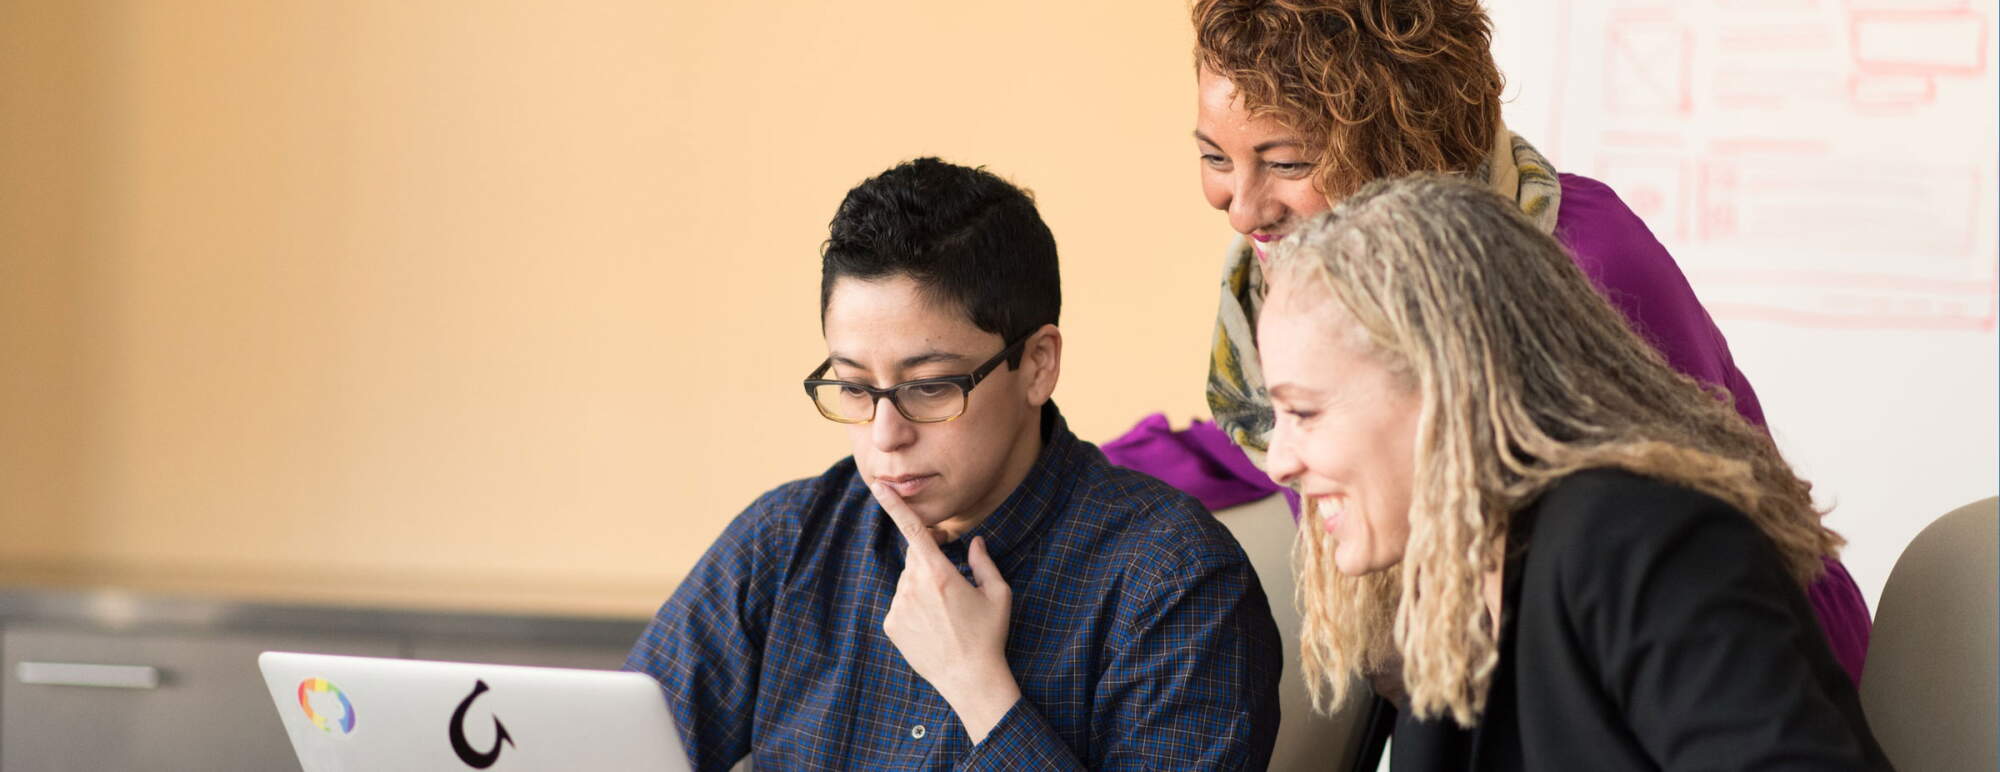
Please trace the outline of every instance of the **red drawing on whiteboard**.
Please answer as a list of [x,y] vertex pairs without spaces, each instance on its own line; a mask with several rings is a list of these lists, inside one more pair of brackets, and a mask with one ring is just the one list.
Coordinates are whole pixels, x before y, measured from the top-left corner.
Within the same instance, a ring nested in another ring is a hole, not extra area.
[[1691,70],[1693,39],[1690,31],[1678,23],[1644,20],[1612,21],[1607,30],[1605,97],[1607,111],[1620,115],[1689,115],[1693,109]]
[[1873,295],[1836,296],[1823,299],[1823,308],[1796,308],[1767,303],[1705,302],[1710,313],[1720,317],[1775,322],[1794,326],[1830,330],[1947,330],[1992,331],[2000,319],[2000,309],[1991,301],[1993,288],[1989,287],[1987,301],[1982,305],[1977,297],[1940,300],[1917,298],[1886,302]]
[[1984,16],[1968,9],[1947,11],[1853,11],[1850,20],[1850,45],[1854,63],[1862,73],[1882,75],[1946,75],[1969,76],[1983,74],[1987,64],[1987,26]]
[[1765,56],[1781,53],[1803,52],[1808,53],[1837,49],[1837,39],[1829,26],[1790,22],[1781,24],[1742,25],[1725,27],[1713,33],[1717,53],[1724,55],[1744,55]]
[[1873,115],[1906,113],[1920,107],[1931,105],[1936,100],[1936,85],[1934,77],[1927,75],[1872,75],[1856,73],[1849,77],[1848,94],[1850,103],[1860,113]]
[[1682,147],[1685,142],[1685,137],[1681,133],[1666,131],[1639,131],[1605,130],[1600,136],[1600,141],[1609,146],[1661,149],[1676,149]]
[[1831,154],[1831,148],[1825,140],[1805,138],[1781,137],[1734,137],[1713,140],[1708,145],[1709,152],[1716,155],[1748,155],[1757,154],[1775,156],[1825,156]]
[[1748,10],[1757,11],[1780,10],[1801,10],[1815,8],[1820,5],[1819,0],[1715,0],[1718,7],[1729,10]]
[[[1967,127],[1969,110],[1986,124],[1995,55],[1991,5],[1961,0],[1711,0],[1705,3],[1599,0],[1600,4],[1554,0],[1556,37],[1546,135],[1556,163],[1598,176],[1664,241],[1715,315],[1826,329],[1993,330],[2000,326],[2000,267],[1995,258],[1993,142]],[[1932,137],[1892,156],[1881,153],[1890,137]]]
[[1849,10],[1858,11],[1938,11],[1966,9],[1969,5],[1971,0],[1846,0],[1845,5]]
[[1880,255],[1907,255],[1929,266],[1962,265],[1974,256],[1979,202],[1984,200],[1979,169],[1969,166],[1924,168],[1850,159],[1712,156],[1700,163],[1697,175],[1695,239],[1712,245],[1774,249],[1768,260],[1775,265],[1793,261],[1816,271],[1867,271]]

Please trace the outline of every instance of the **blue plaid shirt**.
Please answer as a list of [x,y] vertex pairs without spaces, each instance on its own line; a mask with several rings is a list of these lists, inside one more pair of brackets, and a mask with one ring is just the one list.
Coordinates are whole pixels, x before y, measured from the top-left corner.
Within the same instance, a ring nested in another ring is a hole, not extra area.
[[660,680],[696,769],[720,772],[748,754],[757,769],[941,770],[946,769],[1264,769],[1279,721],[1276,696],[1282,654],[1266,598],[1240,545],[1197,501],[1157,480],[1110,464],[1094,446],[1075,438],[1051,404],[1043,413],[1045,448],[1023,482],[993,514],[943,550],[970,577],[964,545],[981,535],[1013,592],[1006,656],[1024,696],[975,747],[945,700],[909,667],[881,628],[904,562],[901,535],[869,493],[850,457],[819,476],[787,484],[765,494],[734,520],[662,608],[633,649],[625,666]]

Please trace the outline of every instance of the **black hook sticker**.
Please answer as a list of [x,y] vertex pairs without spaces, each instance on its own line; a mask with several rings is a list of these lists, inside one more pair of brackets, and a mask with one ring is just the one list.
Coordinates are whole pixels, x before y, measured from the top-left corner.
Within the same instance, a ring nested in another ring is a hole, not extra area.
[[455,754],[469,766],[476,769],[485,769],[492,766],[500,756],[502,742],[511,747],[515,744],[496,715],[494,719],[496,738],[492,748],[485,752],[478,752],[470,746],[465,737],[463,725],[466,714],[475,699],[490,688],[481,680],[477,680],[473,690],[457,707],[452,717],[449,732],[449,738]]

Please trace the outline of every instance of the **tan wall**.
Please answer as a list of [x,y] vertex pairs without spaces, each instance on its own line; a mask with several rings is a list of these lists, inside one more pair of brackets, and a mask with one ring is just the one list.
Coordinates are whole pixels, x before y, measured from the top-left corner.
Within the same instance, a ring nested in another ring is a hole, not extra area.
[[844,434],[812,413],[795,383],[823,355],[816,324],[817,248],[841,192],[890,163],[924,153],[986,165],[1036,192],[1064,254],[1067,363],[1057,397],[1084,438],[1106,440],[1154,409],[1181,420],[1206,413],[1199,391],[1225,222],[1200,201],[1191,140],[1193,95],[1182,2],[540,2],[335,0],[166,2],[20,0],[0,4],[0,498],[0,559],[17,566],[90,566],[116,576],[204,575],[249,587],[374,586],[383,597],[448,585],[493,598],[545,592],[548,606],[643,611],[667,592],[727,520],[761,490],[822,469],[845,452]]

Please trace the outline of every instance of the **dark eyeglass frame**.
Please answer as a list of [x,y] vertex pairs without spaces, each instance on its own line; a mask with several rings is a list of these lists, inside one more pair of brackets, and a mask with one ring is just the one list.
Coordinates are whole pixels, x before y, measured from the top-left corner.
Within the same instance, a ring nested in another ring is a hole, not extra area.
[[[809,374],[803,382],[804,390],[820,414],[829,420],[845,424],[865,424],[873,421],[882,399],[886,397],[905,419],[915,423],[940,423],[952,421],[963,415],[969,404],[970,391],[982,381],[1008,357],[1021,349],[1035,334],[1031,332],[1015,340],[969,374],[933,377],[901,382],[885,388],[878,388],[854,382],[821,378],[831,367],[832,362],[830,357]],[[953,385],[961,390],[961,405],[958,412],[950,416],[939,418],[920,418],[912,416],[901,403],[899,392],[906,388],[925,385]],[[838,386],[858,389],[870,394],[870,413],[866,419],[852,420],[832,415],[814,396],[815,388],[820,386]]]

